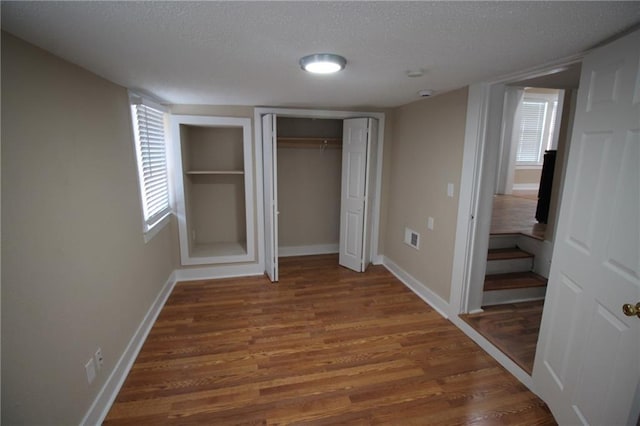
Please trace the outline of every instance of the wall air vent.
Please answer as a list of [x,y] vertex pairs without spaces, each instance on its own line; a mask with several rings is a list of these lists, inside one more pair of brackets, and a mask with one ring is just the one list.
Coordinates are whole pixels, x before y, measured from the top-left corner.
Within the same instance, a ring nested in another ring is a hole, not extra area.
[[420,234],[408,228],[405,228],[405,235],[404,240],[405,244],[406,244],[418,250],[419,250],[419,248]]

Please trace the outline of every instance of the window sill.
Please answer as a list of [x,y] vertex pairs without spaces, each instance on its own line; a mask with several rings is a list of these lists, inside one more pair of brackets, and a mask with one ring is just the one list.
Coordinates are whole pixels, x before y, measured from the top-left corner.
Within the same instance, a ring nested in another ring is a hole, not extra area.
[[542,163],[536,164],[538,163],[516,163],[515,169],[526,170],[537,170],[542,169],[543,165]]
[[169,222],[172,214],[173,213],[169,212],[154,224],[146,231],[143,234],[145,245],[156,235],[163,229],[164,229]]

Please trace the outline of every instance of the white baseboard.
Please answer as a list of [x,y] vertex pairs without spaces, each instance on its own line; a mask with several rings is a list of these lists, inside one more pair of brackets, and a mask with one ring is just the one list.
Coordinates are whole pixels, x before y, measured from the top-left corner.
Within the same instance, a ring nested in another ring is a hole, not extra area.
[[146,338],[173,289],[176,283],[175,271],[170,276],[162,288],[141,322],[102,388],[97,395],[94,401],[82,420],[80,425],[101,425],[122,386],[139,353]]
[[539,189],[539,184],[532,183],[528,183],[526,184],[514,184],[512,188],[512,190],[521,191],[538,191]]
[[448,303],[424,284],[419,281],[405,271],[394,262],[386,256],[382,256],[382,264],[405,285],[441,315],[445,318],[449,317],[448,313],[450,307]]
[[257,264],[239,265],[226,265],[196,268],[184,268],[175,271],[175,277],[176,281],[185,281],[211,279],[228,278],[246,276],[264,275],[264,267],[262,267],[256,263]]
[[321,244],[301,246],[284,246],[278,248],[278,257],[283,257],[302,256],[309,255],[330,254],[339,253],[339,243],[334,244]]

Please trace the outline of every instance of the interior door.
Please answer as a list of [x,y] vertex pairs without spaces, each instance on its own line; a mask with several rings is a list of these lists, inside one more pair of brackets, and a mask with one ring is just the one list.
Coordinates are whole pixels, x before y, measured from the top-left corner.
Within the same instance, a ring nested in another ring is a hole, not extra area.
[[636,32],[588,54],[583,64],[574,125],[552,266],[533,373],[535,389],[547,403],[560,424],[636,424],[640,407],[640,317],[623,315],[622,304],[640,302],[640,71],[640,32]]
[[272,282],[278,282],[278,218],[277,183],[277,152],[276,145],[277,139],[276,114],[267,114],[262,117],[263,168],[264,174],[264,208],[265,222],[264,226],[265,230],[265,268],[268,276]]
[[363,246],[363,264],[362,271],[366,270],[370,262],[372,256],[371,251],[371,244],[373,229],[373,222],[372,220],[374,208],[375,184],[377,161],[378,124],[376,119],[368,119],[367,161],[366,172],[366,186],[365,193],[366,195],[364,223]]
[[366,118],[344,119],[343,128],[343,142],[341,194],[340,232],[339,255],[339,264],[360,273],[364,270],[364,240],[367,180],[367,154],[370,119]]

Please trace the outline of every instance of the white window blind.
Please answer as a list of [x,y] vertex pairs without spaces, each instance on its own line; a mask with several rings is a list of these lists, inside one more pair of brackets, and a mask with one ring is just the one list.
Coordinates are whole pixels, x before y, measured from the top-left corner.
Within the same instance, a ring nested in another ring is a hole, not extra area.
[[547,109],[547,101],[523,101],[521,107],[520,140],[519,138],[516,160],[519,163],[540,163],[541,159]]
[[132,112],[141,192],[144,221],[144,232],[148,231],[170,213],[169,189],[166,150],[165,127],[165,112],[159,108],[155,108],[149,105],[150,103],[141,98],[132,96]]

